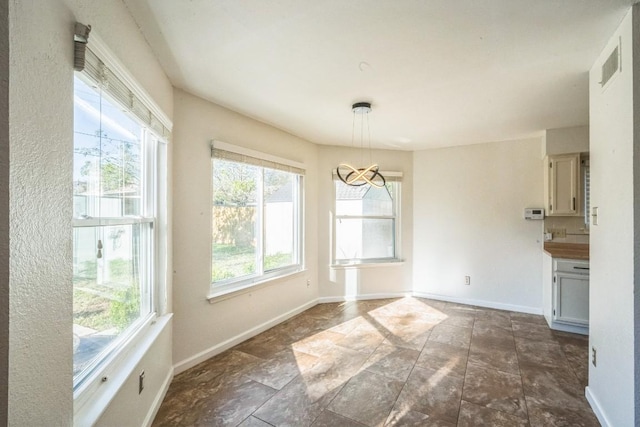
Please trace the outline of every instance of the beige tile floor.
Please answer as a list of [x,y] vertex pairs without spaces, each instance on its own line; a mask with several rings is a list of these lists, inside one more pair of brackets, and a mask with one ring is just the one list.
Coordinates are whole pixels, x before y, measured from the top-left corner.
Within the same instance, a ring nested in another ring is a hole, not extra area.
[[582,336],[551,331],[542,317],[417,298],[403,298],[318,305],[283,323],[175,377],[154,422],[153,426],[312,426],[316,427],[389,426],[599,426],[598,422],[584,397],[588,366],[588,339]]

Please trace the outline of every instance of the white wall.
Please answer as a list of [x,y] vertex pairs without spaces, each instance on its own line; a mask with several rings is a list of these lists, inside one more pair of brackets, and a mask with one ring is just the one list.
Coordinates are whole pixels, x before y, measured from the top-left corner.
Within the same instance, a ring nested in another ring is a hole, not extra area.
[[543,156],[560,154],[589,152],[589,126],[578,126],[576,127],[571,127],[548,129],[545,131],[543,148]]
[[332,218],[334,206],[334,186],[332,172],[339,163],[346,161],[352,163],[354,159],[359,159],[362,153],[359,149],[331,146],[319,146],[318,193],[318,252],[320,297],[337,300],[346,298],[397,295],[410,292],[412,287],[413,235],[413,174],[412,153],[405,151],[381,150],[372,150],[372,159],[378,164],[381,171],[392,171],[403,172],[401,203],[401,247],[400,256],[404,260],[404,264],[342,268],[331,268],[332,258]]
[[[634,146],[639,144],[640,140],[634,141],[634,76],[639,77],[638,58],[632,58],[632,39],[635,33],[635,50],[639,49],[640,31],[638,24],[632,29],[632,14],[630,11],[590,71],[590,148],[591,170],[591,206],[599,208],[598,225],[591,225],[590,264],[590,346],[597,348],[597,367],[589,366],[588,398],[604,425],[619,426],[638,425],[634,415],[634,290],[637,295],[638,286],[637,269],[634,284],[634,270],[640,262],[633,259],[638,253],[634,244],[634,211],[638,213],[640,205],[634,203],[634,172],[640,168],[640,161],[634,162]],[[601,66],[620,37],[622,42],[622,72],[614,77],[603,92],[600,86]],[[638,13],[638,5],[632,12]]]
[[[132,374],[118,394],[114,398],[107,410],[96,423],[95,427],[131,427],[146,426],[151,424],[163,399],[172,377],[169,373],[167,367],[171,367],[172,363],[171,355],[172,337],[169,324],[169,330],[159,335],[145,356],[135,367]],[[144,389],[142,393],[138,394],[138,382],[139,374],[143,371],[145,372]]]
[[7,402],[8,396],[7,389],[9,346],[9,203],[9,73],[9,42],[8,19],[8,1],[0,0],[0,425],[7,425]]
[[[292,312],[315,303],[318,297],[317,276],[317,165],[318,147],[294,136],[177,89],[174,95],[174,152],[173,267],[174,348],[173,359],[179,372],[221,351],[241,339],[247,338],[263,325]],[[210,291],[211,269],[211,174],[210,143],[212,139],[218,140],[302,163],[306,166],[305,187],[305,257],[306,271],[284,279],[275,280],[267,285],[210,304],[206,298]]]
[[[542,257],[541,242],[543,221],[528,221],[523,219],[524,207],[543,207],[543,189],[541,147],[542,142],[540,138],[518,141],[509,141],[414,152],[414,180],[416,187],[414,194],[414,290],[418,293],[444,299],[500,308],[539,313],[542,308]],[[471,276],[471,286],[464,285],[464,276]]]
[[[94,29],[170,117],[172,112],[172,88],[123,4],[119,1],[87,2],[81,0],[13,1],[9,3],[10,65],[9,95],[10,178],[10,322],[8,398],[9,404],[8,424],[14,426],[71,425],[73,416],[72,379],[72,227],[73,95],[73,26],[76,20],[91,25]],[[170,350],[165,336],[164,345],[147,355],[147,359],[165,360],[163,366],[149,368],[151,377],[165,378],[171,367],[167,361]],[[131,378],[122,389],[129,399],[131,407],[148,397],[130,393],[133,383]],[[149,407],[139,404],[128,415],[132,421],[148,413]],[[104,415],[120,411],[116,403],[123,400],[119,395]],[[145,392],[152,394],[160,392],[149,387]]]

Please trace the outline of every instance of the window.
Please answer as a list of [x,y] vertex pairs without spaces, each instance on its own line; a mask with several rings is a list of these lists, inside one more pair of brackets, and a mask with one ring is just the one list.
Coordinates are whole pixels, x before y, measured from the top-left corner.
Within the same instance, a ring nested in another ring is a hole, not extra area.
[[302,219],[302,169],[284,164],[285,160],[272,161],[263,159],[258,152],[247,155],[213,147],[212,154],[213,196],[212,213],[212,291],[214,295],[246,287],[263,280],[299,271],[302,267]]
[[366,185],[356,187],[347,185],[339,180],[335,180],[335,220],[334,227],[335,233],[334,256],[336,264],[398,261],[398,247],[399,225],[398,217],[399,205],[400,181],[390,181],[382,188]]
[[164,258],[157,249],[165,237],[156,227],[160,213],[165,211],[163,173],[158,167],[165,159],[164,143],[169,134],[163,120],[158,118],[137,95],[139,90],[126,84],[91,51],[87,49],[87,65],[84,71],[76,74],[74,81],[73,243],[73,351],[74,399],[82,395],[82,402],[78,407],[91,399],[89,395],[96,390],[102,372],[127,353],[123,350],[134,343],[138,332],[153,321],[160,309],[158,302],[164,288]]

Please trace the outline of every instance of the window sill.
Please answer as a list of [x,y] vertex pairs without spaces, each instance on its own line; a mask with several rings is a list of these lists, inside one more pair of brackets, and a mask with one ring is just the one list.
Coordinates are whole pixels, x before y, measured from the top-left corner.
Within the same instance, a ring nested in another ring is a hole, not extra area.
[[308,272],[305,268],[300,270],[289,272],[279,276],[267,278],[256,282],[248,283],[225,289],[221,289],[211,293],[207,296],[207,300],[212,304],[226,300],[255,290],[275,283]]
[[392,260],[388,261],[361,262],[343,263],[345,264],[331,264],[329,268],[336,269],[354,269],[369,268],[388,267],[392,267],[401,266],[405,264],[404,260]]
[[[87,381],[87,385],[74,392],[74,425],[94,425],[102,415],[132,373],[170,321],[173,314],[169,313],[155,318],[142,328],[126,346],[109,362],[102,368],[93,373],[93,378]],[[102,381],[101,378],[107,378],[107,381]]]

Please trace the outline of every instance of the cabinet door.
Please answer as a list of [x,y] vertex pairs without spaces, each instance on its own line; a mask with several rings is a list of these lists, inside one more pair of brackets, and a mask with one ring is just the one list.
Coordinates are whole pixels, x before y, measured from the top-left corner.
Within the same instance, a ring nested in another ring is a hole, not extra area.
[[549,158],[549,215],[570,216],[579,214],[580,207],[579,194],[579,178],[580,154],[569,154],[571,155],[553,156]]
[[589,321],[589,278],[585,275],[580,275],[560,273],[556,273],[554,277],[554,298],[553,317],[554,321],[576,325],[588,325]]

